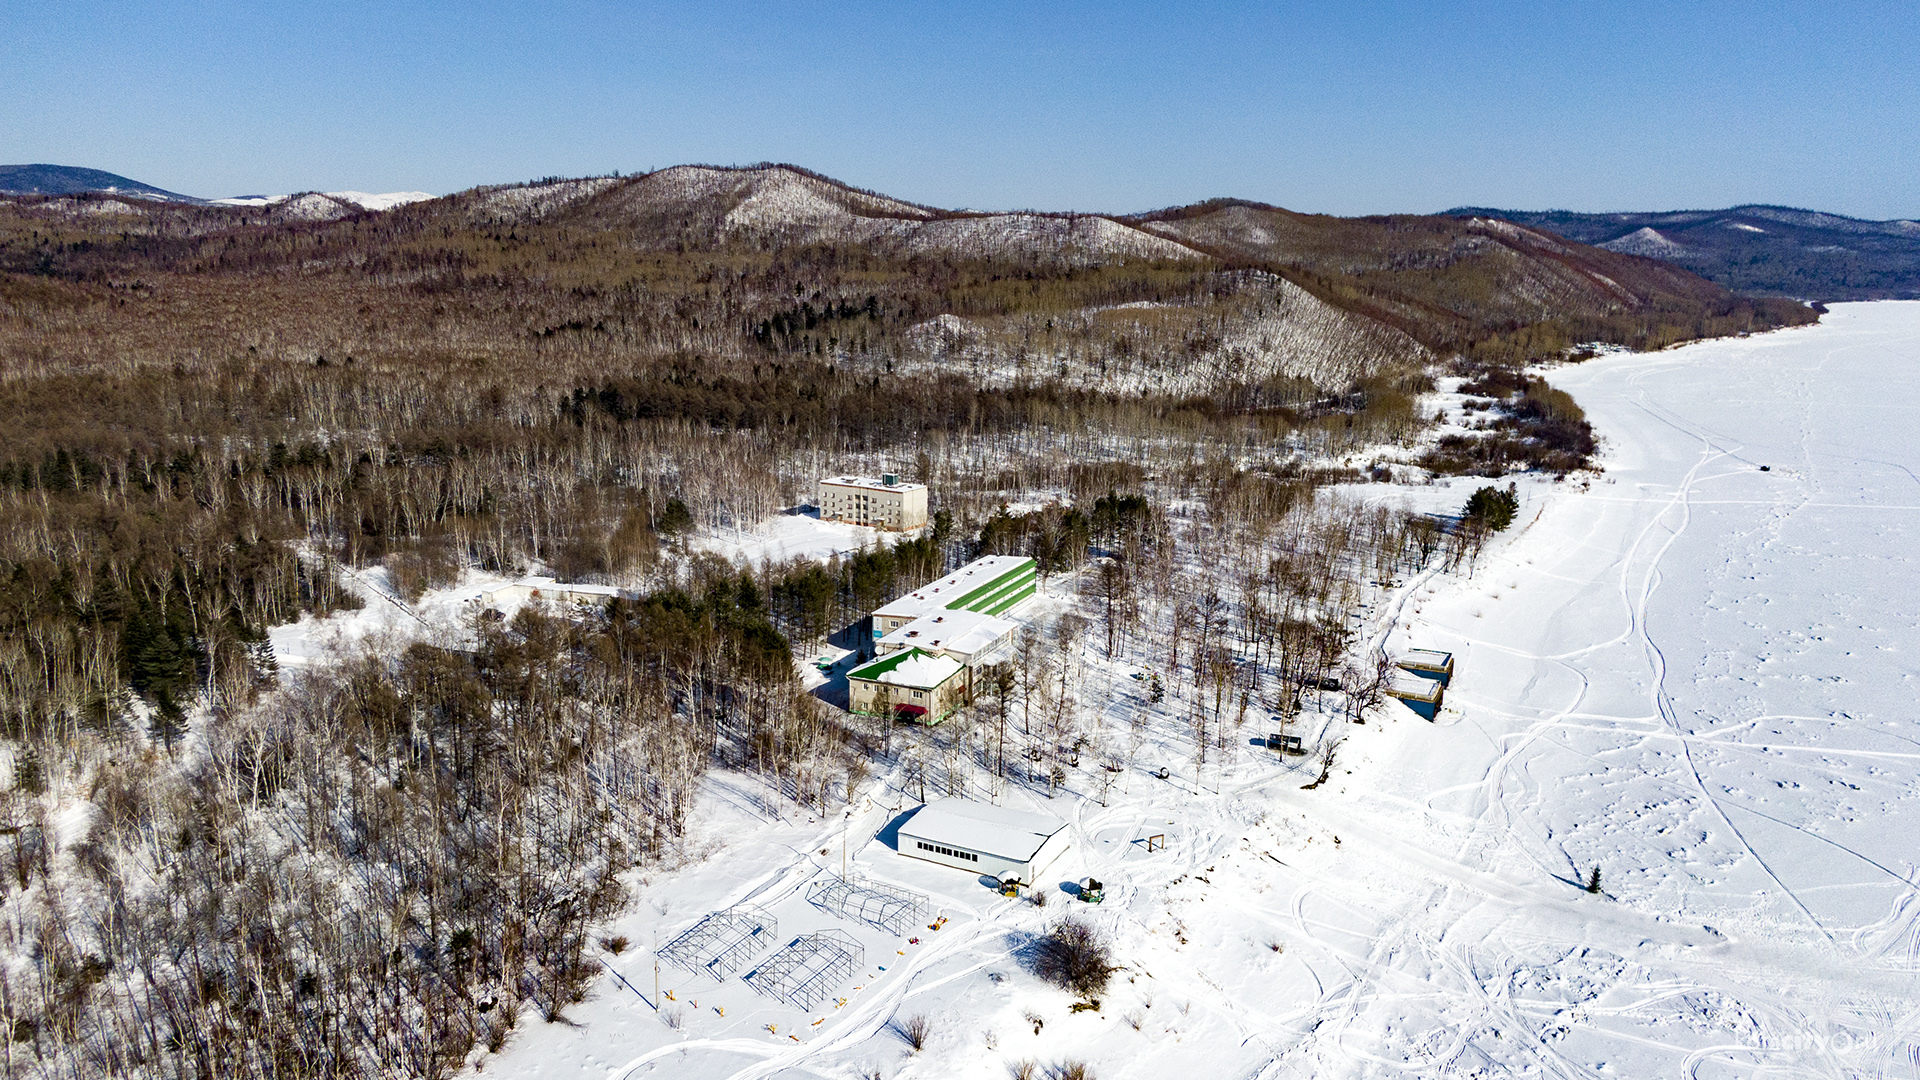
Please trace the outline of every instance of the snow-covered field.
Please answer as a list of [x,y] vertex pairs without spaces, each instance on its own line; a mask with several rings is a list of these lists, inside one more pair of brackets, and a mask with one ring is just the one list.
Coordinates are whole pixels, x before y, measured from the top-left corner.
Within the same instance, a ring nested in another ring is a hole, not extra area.
[[283,669],[297,668],[372,651],[396,655],[412,642],[423,640],[451,648],[469,643],[471,620],[484,593],[513,579],[466,569],[457,584],[447,589],[428,590],[417,602],[409,604],[396,594],[387,571],[378,567],[357,571],[340,567],[346,587],[363,602],[361,608],[320,617],[306,613],[298,621],[269,628],[268,637],[276,663]]
[[752,529],[721,528],[703,531],[692,539],[689,548],[717,553],[732,562],[754,566],[800,558],[825,561],[836,556],[845,556],[876,545],[889,544],[906,535],[844,522],[822,520],[812,508],[800,512],[780,514]]
[[[467,641],[484,593],[517,580],[550,584],[551,578],[535,576],[523,579],[465,569],[454,586],[429,590],[412,604],[399,598],[384,567],[357,571],[340,567],[346,587],[364,603],[361,608],[320,617],[305,613],[298,621],[269,628],[269,639],[277,664],[296,668],[370,650],[395,654],[413,641],[424,640],[452,647]],[[688,550],[710,552],[736,564],[755,567],[800,558],[824,561],[914,535],[819,519],[815,510],[778,515],[753,530],[723,529],[702,531],[689,540]],[[490,604],[510,616],[519,610],[520,600],[496,601]]]
[[[1913,1076],[1920,1068],[1920,663],[1913,597],[1920,594],[1920,304],[1839,305],[1816,327],[1644,355],[1614,355],[1550,375],[1583,404],[1608,446],[1601,479],[1524,487],[1521,517],[1466,576],[1423,575],[1380,602],[1374,630],[1392,646],[1452,649],[1459,671],[1437,725],[1394,706],[1363,727],[1323,720],[1308,736],[1342,737],[1328,784],[1302,791],[1318,765],[1247,747],[1195,783],[1174,724],[1153,727],[1104,807],[1080,777],[1058,799],[1011,787],[1004,798],[1071,819],[1077,846],[1048,876],[1062,882],[1090,873],[1110,883],[1106,904],[1090,908],[1055,890],[1046,906],[1000,899],[971,876],[895,856],[883,831],[905,794],[881,784],[848,820],[810,818],[723,774],[711,779],[688,864],[636,880],[634,910],[607,933],[631,939],[563,1024],[527,1016],[504,1055],[476,1059],[485,1074],[533,1077],[1008,1077],[1026,1059],[1038,1075],[1082,1059],[1099,1078],[1377,1076]],[[781,940],[832,926],[860,937],[867,961],[834,1002],[807,1013],[758,998],[745,986],[663,969],[664,1011],[655,1013],[652,948],[717,906],[749,900],[776,914]],[[1098,1010],[1069,1012],[1070,997],[1035,980],[1021,960],[1026,944],[1069,909],[1108,931],[1124,967]],[[806,904],[805,884],[839,873],[843,856],[857,870],[927,892],[952,921],[909,940],[847,923]],[[1116,716],[1143,705],[1137,683],[1091,663],[1080,693]],[[890,1025],[918,1013],[932,1021],[927,1047],[915,1054]],[[1154,832],[1170,843],[1149,854],[1139,840]],[[1579,887],[1599,867],[1601,895]]]

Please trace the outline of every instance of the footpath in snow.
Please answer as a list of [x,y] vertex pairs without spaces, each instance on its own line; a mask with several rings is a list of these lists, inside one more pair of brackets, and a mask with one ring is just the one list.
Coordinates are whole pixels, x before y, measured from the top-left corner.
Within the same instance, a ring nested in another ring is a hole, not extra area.
[[[1003,902],[965,873],[902,860],[885,845],[889,806],[861,805],[850,821],[778,815],[759,795],[716,776],[695,831],[698,861],[635,881],[635,910],[611,931],[631,939],[564,1024],[526,1016],[505,1054],[480,1060],[484,1074],[532,1077],[1002,1077],[1082,1059],[1098,1077],[1599,1077],[1914,1076],[1920,1054],[1920,625],[1920,445],[1920,304],[1837,305],[1820,326],[1645,355],[1618,355],[1555,371],[1606,440],[1606,473],[1593,482],[1529,485],[1516,527],[1488,550],[1471,576],[1423,575],[1379,607],[1393,618],[1389,646],[1452,649],[1458,672],[1438,725],[1399,710],[1346,731],[1327,785],[1302,791],[1316,767],[1255,754],[1224,780],[1198,785],[1133,769],[1105,806],[1068,794],[1043,807],[1072,822],[1077,848],[1050,876],[1097,875],[1110,884],[1106,904]],[[757,998],[740,984],[665,972],[672,1008],[655,1014],[651,947],[717,907],[749,900],[780,918],[780,940],[837,923],[805,902],[806,883],[838,875],[842,864],[926,892],[951,921],[913,942],[855,926],[866,960],[839,1002],[806,1013]],[[1125,966],[1098,1011],[1070,1012],[1071,998],[1034,980],[1022,959],[1030,941],[1069,908],[1107,932]],[[914,1054],[890,1024],[916,1014],[933,1022],[926,1048]],[[1167,848],[1148,853],[1139,840],[1165,834]],[[1602,894],[1581,888],[1597,866]]]

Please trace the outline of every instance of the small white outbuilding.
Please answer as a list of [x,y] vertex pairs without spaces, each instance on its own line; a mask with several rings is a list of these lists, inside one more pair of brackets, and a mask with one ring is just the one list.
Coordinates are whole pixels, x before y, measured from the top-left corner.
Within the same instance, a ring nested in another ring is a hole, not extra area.
[[946,798],[929,803],[898,828],[899,853],[1002,880],[1015,879],[1029,886],[1068,848],[1071,839],[1065,822],[1049,815],[986,804],[959,798]]

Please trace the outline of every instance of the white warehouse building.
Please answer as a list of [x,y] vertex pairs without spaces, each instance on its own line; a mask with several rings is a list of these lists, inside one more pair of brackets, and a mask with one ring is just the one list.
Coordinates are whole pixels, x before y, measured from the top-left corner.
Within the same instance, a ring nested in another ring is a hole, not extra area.
[[840,521],[898,531],[916,529],[926,525],[928,518],[928,487],[922,484],[901,482],[895,474],[886,474],[877,479],[857,476],[844,476],[821,479],[817,497],[821,520]]
[[898,828],[898,851],[902,854],[1005,881],[1011,878],[1030,886],[1070,846],[1070,835],[1065,822],[1049,815],[986,804],[959,798],[944,798],[928,804]]

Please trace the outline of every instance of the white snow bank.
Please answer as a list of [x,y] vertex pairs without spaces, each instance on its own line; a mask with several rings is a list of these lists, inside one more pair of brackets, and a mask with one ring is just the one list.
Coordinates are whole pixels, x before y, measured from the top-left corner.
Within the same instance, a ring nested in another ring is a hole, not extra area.
[[779,562],[800,558],[824,561],[835,556],[849,555],[876,544],[891,544],[893,540],[914,533],[893,533],[843,522],[821,520],[815,511],[779,515],[750,530],[728,529],[703,531],[690,542],[690,547],[719,554],[731,562],[757,566],[768,561]]
[[358,191],[336,191],[324,193],[331,197],[354,203],[369,211],[383,211],[414,202],[430,200],[436,197],[430,193],[419,191],[407,191],[372,194]]
[[87,216],[146,216],[148,211],[117,199],[87,199],[57,198],[37,205],[34,209],[45,212]]

